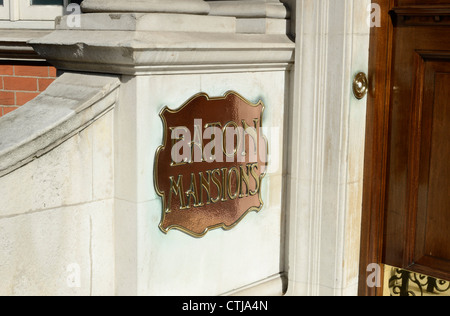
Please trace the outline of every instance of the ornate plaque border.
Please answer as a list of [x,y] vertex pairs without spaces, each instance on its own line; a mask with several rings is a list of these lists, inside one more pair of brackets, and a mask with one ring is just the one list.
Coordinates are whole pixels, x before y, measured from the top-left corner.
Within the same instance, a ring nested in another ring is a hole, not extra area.
[[[165,150],[168,136],[167,131],[168,125],[163,113],[167,112],[174,114],[178,113],[191,103],[195,98],[204,97],[209,101],[218,100],[224,100],[231,94],[236,96],[249,106],[255,107],[262,106],[261,115],[260,128],[262,128],[263,115],[265,110],[265,106],[262,100],[260,100],[256,103],[251,102],[235,91],[229,91],[220,97],[211,97],[206,93],[202,92],[194,95],[185,102],[178,109],[173,110],[166,106],[160,111],[159,115],[163,123],[163,145],[159,146],[155,154],[154,169],[154,186],[156,191],[162,202],[162,214],[159,229],[165,234],[174,229],[196,238],[202,238],[210,231],[222,228],[223,230],[228,231],[237,226],[249,213],[254,212],[259,213],[262,209],[264,205],[262,197],[262,182],[267,174],[267,169],[268,163],[266,160],[265,167],[266,167],[264,171],[260,176],[261,183],[260,184],[259,200],[260,204],[258,207],[254,206],[245,211],[242,216],[231,225],[226,225],[225,223],[221,223],[206,227],[204,231],[200,234],[194,232],[180,225],[172,225],[166,228],[163,227],[164,220],[166,215],[165,208],[166,210],[166,194],[159,189],[158,176],[158,166],[160,153]],[[267,138],[261,132],[261,135],[266,143],[266,147],[267,151],[266,154],[268,157],[269,150],[269,146]]]

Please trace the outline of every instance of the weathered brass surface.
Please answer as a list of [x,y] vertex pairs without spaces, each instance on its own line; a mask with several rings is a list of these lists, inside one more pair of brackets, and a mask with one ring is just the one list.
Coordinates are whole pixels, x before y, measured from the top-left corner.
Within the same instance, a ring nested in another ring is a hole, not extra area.
[[360,72],[354,77],[353,86],[353,92],[355,97],[359,100],[363,99],[366,95],[368,91],[369,84],[368,79],[366,74],[362,72]]
[[261,185],[266,172],[268,147],[267,142],[261,131],[264,107],[261,101],[256,104],[251,103],[235,92],[229,92],[223,97],[211,98],[206,94],[202,93],[194,96],[177,110],[163,109],[160,115],[164,124],[164,136],[163,145],[157,150],[155,162],[155,188],[163,203],[162,217],[159,227],[165,234],[174,228],[195,237],[202,237],[210,230],[220,228],[228,230],[234,227],[251,211],[259,212],[262,208]]

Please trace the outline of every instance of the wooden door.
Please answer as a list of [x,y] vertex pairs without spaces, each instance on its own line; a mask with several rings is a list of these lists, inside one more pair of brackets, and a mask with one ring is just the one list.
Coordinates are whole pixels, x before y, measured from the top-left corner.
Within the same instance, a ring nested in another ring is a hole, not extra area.
[[382,28],[372,30],[370,73],[372,84],[369,98],[363,217],[360,294],[381,294],[376,289],[367,287],[365,276],[367,275],[366,267],[371,263],[382,263],[450,281],[450,0],[387,0],[375,2],[381,6]]

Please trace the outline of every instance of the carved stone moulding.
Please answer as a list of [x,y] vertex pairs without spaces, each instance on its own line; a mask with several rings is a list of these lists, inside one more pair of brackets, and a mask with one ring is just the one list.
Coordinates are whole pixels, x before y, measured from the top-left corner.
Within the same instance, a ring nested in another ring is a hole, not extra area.
[[210,6],[210,15],[215,16],[229,16],[237,18],[236,29],[238,33],[269,34],[285,34],[289,33],[290,23],[289,25],[290,11],[286,6],[278,0],[236,0],[220,1],[210,0],[208,2]]
[[240,18],[263,18],[284,19],[288,19],[290,16],[289,11],[285,5],[278,0],[234,0],[222,1],[210,0],[208,2],[211,8],[210,15],[223,16],[232,16]]
[[82,10],[87,13],[110,12],[117,12],[124,13],[122,12],[161,13],[172,13],[191,14],[208,15],[210,7],[205,1],[201,0],[131,0],[127,1],[119,0],[85,0],[82,4]]

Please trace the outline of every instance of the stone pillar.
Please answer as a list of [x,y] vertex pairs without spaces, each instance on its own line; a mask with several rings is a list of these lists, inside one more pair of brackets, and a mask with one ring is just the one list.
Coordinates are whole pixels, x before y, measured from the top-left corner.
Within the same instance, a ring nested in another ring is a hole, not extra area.
[[106,12],[134,12],[157,13],[178,13],[201,14],[209,14],[209,5],[202,0],[148,0],[144,1],[134,0],[129,1],[117,0],[85,0],[82,4],[83,12],[91,13]]
[[366,22],[370,0],[304,0],[297,2],[297,42],[293,89],[293,106],[290,115],[291,135],[299,135],[290,139],[289,177],[287,205],[289,210],[289,248],[289,294],[321,296],[340,295],[358,295],[360,237],[362,205],[365,127],[366,119],[365,99],[357,100],[352,94],[352,84],[354,75],[361,71],[368,72],[369,35],[370,29]]
[[210,15],[221,16],[233,16],[238,18],[237,23],[237,31],[241,33],[286,33],[289,25],[287,21],[290,17],[290,12],[286,6],[279,0],[230,0],[226,1],[218,0],[209,0],[208,2],[211,8]]

